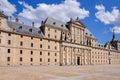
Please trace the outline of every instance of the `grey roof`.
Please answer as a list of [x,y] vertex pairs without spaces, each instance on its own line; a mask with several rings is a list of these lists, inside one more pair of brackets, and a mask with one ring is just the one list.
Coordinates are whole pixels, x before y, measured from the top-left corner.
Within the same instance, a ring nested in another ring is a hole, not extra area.
[[63,22],[55,19],[51,18],[48,17],[45,21],[44,23],[55,27],[63,29],[68,30],[66,23]]
[[95,38],[95,37],[86,27],[85,29],[85,35],[90,37]]
[[26,25],[16,22],[7,21],[8,24],[10,28],[15,29],[17,33],[18,32],[28,34],[35,36],[42,37],[43,37],[43,35],[42,31],[38,28]]

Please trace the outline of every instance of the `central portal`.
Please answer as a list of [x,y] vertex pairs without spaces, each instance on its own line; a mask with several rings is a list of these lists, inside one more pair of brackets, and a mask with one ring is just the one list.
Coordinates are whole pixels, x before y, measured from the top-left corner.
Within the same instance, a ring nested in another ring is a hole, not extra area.
[[80,65],[80,57],[77,57],[77,65]]

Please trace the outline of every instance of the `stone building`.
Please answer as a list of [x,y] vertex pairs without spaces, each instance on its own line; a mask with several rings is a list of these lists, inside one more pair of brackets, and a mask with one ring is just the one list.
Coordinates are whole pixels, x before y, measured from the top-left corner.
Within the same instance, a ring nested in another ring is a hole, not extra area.
[[0,12],[0,66],[8,66],[27,65],[83,65],[112,64],[120,64],[120,41],[116,40],[115,38],[115,34],[113,34],[113,38],[109,43],[108,41],[105,45],[101,45],[97,43],[97,39],[95,37],[85,26],[78,18],[76,20],[70,19],[70,21],[65,23],[54,19],[52,18],[48,18],[44,21],[42,21],[41,26],[38,28],[34,27],[34,23],[33,21],[32,26],[29,26],[19,22],[18,16],[15,21],[11,21],[11,16],[8,20],[8,17],[2,12]]

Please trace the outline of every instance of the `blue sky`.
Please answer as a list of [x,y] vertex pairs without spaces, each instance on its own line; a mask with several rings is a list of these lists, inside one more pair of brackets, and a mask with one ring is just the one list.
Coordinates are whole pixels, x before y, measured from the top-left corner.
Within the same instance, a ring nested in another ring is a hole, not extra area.
[[119,41],[120,39],[120,0],[0,0],[0,10],[5,12],[5,14],[9,16],[13,16],[14,19],[17,14],[19,15],[20,21],[30,25],[34,20],[37,27],[40,25],[41,21],[48,17],[52,17],[59,20],[66,22],[71,18],[76,19],[74,18],[79,17],[80,19],[93,34],[97,39],[99,43],[104,43],[111,40],[112,36],[112,32],[114,28],[116,35],[116,37]]

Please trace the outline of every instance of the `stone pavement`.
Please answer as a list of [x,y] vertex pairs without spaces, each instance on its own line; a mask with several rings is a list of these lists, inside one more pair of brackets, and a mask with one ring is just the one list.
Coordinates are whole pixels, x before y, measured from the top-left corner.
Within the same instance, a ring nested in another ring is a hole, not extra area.
[[86,65],[84,66],[22,66],[6,67],[0,67],[0,80],[120,80],[120,65]]

